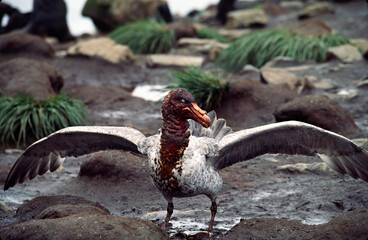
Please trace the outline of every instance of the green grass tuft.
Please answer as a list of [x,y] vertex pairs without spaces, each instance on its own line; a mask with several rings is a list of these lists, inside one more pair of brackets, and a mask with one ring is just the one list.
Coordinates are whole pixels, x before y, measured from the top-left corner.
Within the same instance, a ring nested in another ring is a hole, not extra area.
[[114,30],[110,35],[110,36],[116,43],[129,46],[132,51],[137,54],[159,53],[163,53],[168,51],[172,48],[175,43],[175,35],[173,31],[169,29],[164,25],[157,22],[150,20],[152,21],[139,21],[131,23],[126,24]]
[[166,86],[170,89],[180,88],[184,88],[188,90],[193,96],[196,100],[199,106],[207,110],[211,110],[219,106],[223,96],[224,92],[228,90],[230,86],[228,81],[224,81],[218,76],[205,72],[201,69],[196,67],[188,67],[182,71],[173,71],[172,73],[174,80]]
[[28,140],[36,140],[46,136],[58,130],[69,126],[78,125],[82,125],[87,119],[89,122],[86,112],[86,107],[82,101],[70,98],[64,95],[59,95],[53,98],[47,100],[37,101],[32,97],[28,97],[23,95],[19,95],[15,97],[0,97],[0,116],[2,116],[0,120],[0,139],[3,144],[16,143],[18,148],[21,145],[26,145]]
[[245,64],[251,64],[257,67],[260,67],[277,56],[289,57],[297,61],[310,60],[321,62],[325,61],[328,48],[349,43],[349,40],[341,35],[337,34],[332,34],[317,36],[306,36],[288,31],[289,30],[264,30],[251,33],[232,43],[227,49],[223,51],[217,59],[216,63],[221,65],[226,71],[233,72],[239,72]]
[[227,43],[228,41],[227,39],[220,34],[215,30],[211,28],[202,28],[197,30],[197,36],[198,38],[207,39],[213,39],[219,42],[223,43]]

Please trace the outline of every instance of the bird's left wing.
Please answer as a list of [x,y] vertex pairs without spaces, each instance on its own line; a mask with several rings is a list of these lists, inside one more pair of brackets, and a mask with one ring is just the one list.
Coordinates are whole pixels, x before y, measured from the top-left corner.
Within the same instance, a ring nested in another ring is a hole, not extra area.
[[62,165],[65,156],[79,156],[98,151],[111,149],[120,150],[126,150],[138,152],[137,146],[139,142],[146,138],[141,132],[135,129],[127,127],[90,126],[83,126],[81,127],[70,127],[62,129],[30,145],[26,150],[19,158],[13,166],[8,175],[4,188],[6,190],[18,183],[22,183],[25,179],[32,179],[38,175],[42,175],[49,170],[54,171]]
[[272,153],[312,155],[319,153],[321,157],[327,164],[331,168],[343,174],[348,174],[353,177],[362,179],[368,182],[368,153],[364,150],[355,145],[352,141],[340,135],[309,124],[295,121],[276,123],[244,130],[232,133],[225,136],[219,141],[219,154],[210,160],[216,169],[221,169],[238,162],[248,160],[260,155]]

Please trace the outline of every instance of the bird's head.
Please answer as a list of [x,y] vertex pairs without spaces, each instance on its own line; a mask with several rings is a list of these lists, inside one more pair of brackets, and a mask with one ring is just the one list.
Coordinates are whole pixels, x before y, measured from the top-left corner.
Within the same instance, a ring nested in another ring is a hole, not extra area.
[[179,121],[188,120],[186,119],[191,119],[199,123],[204,127],[208,128],[210,126],[211,122],[210,118],[206,114],[207,112],[203,110],[198,106],[193,97],[186,89],[182,88],[178,88],[169,92],[162,105],[162,114],[164,119],[171,117]]

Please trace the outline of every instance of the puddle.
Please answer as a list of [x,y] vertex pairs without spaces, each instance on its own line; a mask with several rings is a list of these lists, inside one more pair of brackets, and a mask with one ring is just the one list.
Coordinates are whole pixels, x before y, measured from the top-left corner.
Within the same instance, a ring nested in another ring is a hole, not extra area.
[[138,97],[143,99],[147,101],[153,101],[155,102],[163,100],[163,98],[167,95],[169,91],[165,89],[165,86],[163,85],[139,85],[133,90],[132,95],[133,96]]

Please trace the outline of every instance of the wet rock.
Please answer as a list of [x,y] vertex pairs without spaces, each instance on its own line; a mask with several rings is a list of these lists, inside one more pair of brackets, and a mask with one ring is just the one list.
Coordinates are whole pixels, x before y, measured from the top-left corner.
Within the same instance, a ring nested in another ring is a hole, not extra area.
[[366,239],[368,235],[368,211],[364,209],[362,210],[355,210],[341,214],[328,223],[319,225],[306,225],[294,220],[290,220],[274,218],[258,218],[243,220],[229,231],[222,239],[224,240],[239,239],[251,239],[255,240],[266,239],[278,239],[282,240],[295,239],[315,239],[317,240],[332,239],[340,240],[345,239]]
[[367,60],[368,58],[368,40],[366,39],[350,39],[350,42],[356,46],[358,47],[362,54]]
[[109,215],[110,213],[107,209],[93,206],[84,205],[62,204],[57,204],[47,208],[35,217],[35,219],[53,219],[65,217],[77,214],[80,216],[83,215]]
[[[77,209],[73,209],[70,207],[65,206],[61,207],[52,207],[59,205],[72,205],[76,207],[80,207],[81,211],[80,212],[86,211],[86,206],[97,208],[99,208],[101,213],[107,214],[109,211],[98,203],[90,201],[84,198],[75,196],[67,195],[59,195],[57,196],[45,196],[37,197],[21,205],[18,209],[16,213],[16,218],[21,222],[25,222],[37,218],[42,218],[46,216],[66,216],[70,214],[75,213]],[[96,212],[96,210],[93,211]]]
[[83,16],[90,17],[95,25],[99,31],[104,32],[109,32],[121,24],[129,22],[138,20],[147,19],[154,16],[156,12],[159,2],[158,0],[115,0],[111,1],[99,0],[100,1],[92,0],[87,0],[82,11]]
[[123,63],[128,63],[134,61],[135,57],[129,47],[123,45],[117,44],[111,39],[106,37],[102,37],[100,38],[87,40],[78,42],[77,44],[73,46],[68,49],[68,55],[78,55],[90,57],[97,57],[114,64]]
[[319,16],[325,14],[332,14],[335,12],[334,9],[331,4],[330,4],[326,2],[322,2],[318,3],[315,3],[307,7],[297,15],[299,19],[304,19]]
[[5,204],[1,202],[0,203],[0,212],[8,212],[12,210]]
[[243,28],[250,27],[256,27],[263,26],[267,25],[268,21],[267,15],[263,9],[253,9],[251,10],[242,10],[230,12],[227,17],[227,21],[225,27],[229,29]]
[[289,13],[289,11],[281,6],[273,2],[267,2],[263,4],[262,7],[266,13],[267,15],[272,16],[278,16],[283,15]]
[[335,101],[323,95],[309,95],[300,97],[279,106],[273,113],[275,118],[278,122],[282,121],[295,120],[309,123],[340,134],[350,138],[358,137],[363,135],[362,131],[357,126],[349,114]]
[[316,18],[311,18],[313,19],[308,19],[301,22],[295,26],[290,29],[291,31],[295,33],[300,34],[307,36],[311,35],[316,36],[333,33],[332,32],[332,30],[327,24],[320,20]]
[[33,96],[37,100],[41,100],[50,98],[58,94],[64,83],[62,76],[59,70],[45,62],[23,58],[17,58],[0,64],[0,87],[4,92],[7,97],[19,93]]
[[357,47],[347,44],[345,45],[334,47],[329,48],[327,54],[327,60],[337,59],[345,63],[350,63],[356,61],[360,61],[363,59],[362,56]]
[[1,57],[5,57],[9,55],[13,58],[19,56],[25,57],[46,58],[50,58],[54,57],[54,51],[51,45],[47,43],[40,37],[18,32],[0,35],[0,53]]
[[0,239],[46,239],[59,240],[68,239],[72,240],[95,239],[129,239],[144,240],[142,239],[152,240],[169,239],[167,235],[160,227],[149,221],[130,218],[124,218],[112,215],[98,215],[93,214],[89,215],[75,215],[53,219],[33,220],[3,228],[0,234]]
[[128,152],[120,151],[105,151],[103,152],[94,154],[94,155],[86,159],[82,164],[80,169],[79,176],[84,176],[95,177],[99,176],[103,178],[107,178],[128,179],[134,177],[135,172],[131,169],[127,170],[125,166],[125,161],[132,162],[137,161],[137,159],[142,160],[134,155]]
[[173,31],[177,40],[183,38],[191,38],[196,37],[197,33],[196,34],[196,29],[193,25],[183,21],[175,21],[175,22],[168,24],[167,27],[168,28]]
[[155,54],[153,55],[147,55],[147,65],[150,67],[164,66],[165,67],[173,66],[174,67],[184,67],[188,66],[201,67],[204,61],[203,57],[192,56],[176,55]]

